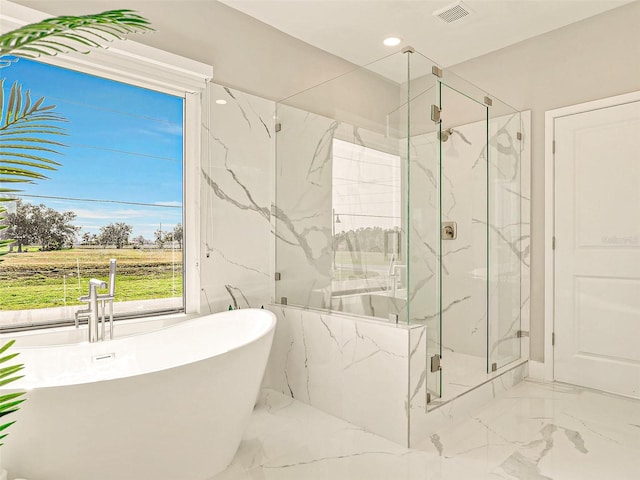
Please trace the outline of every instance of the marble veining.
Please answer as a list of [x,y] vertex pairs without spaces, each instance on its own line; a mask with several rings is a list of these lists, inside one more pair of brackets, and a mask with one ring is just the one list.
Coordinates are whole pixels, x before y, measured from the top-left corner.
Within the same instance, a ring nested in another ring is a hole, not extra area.
[[[589,480],[594,479],[637,480],[640,469],[640,401],[571,386],[526,381],[499,395],[492,403],[472,412],[468,419],[444,424],[435,432],[425,436],[416,449],[408,449],[272,390],[263,390],[237,455],[228,469],[210,480],[464,480]],[[588,429],[581,421],[592,425]]]
[[316,146],[307,172],[306,179],[312,184],[318,186],[322,186],[323,175],[322,174],[324,169],[328,166],[330,166],[333,159],[332,154],[332,143],[336,129],[340,126],[340,122],[334,121],[323,134]]
[[408,342],[409,330],[394,325],[291,307],[269,306],[279,318],[271,354],[263,385],[365,428],[400,443],[406,443],[408,423],[407,403],[409,360]]
[[[264,177],[270,177],[274,169],[273,140],[269,127],[263,119],[272,117],[275,106],[274,102],[210,83],[205,99],[211,103],[202,108],[210,110],[202,126],[205,133],[202,146],[203,156],[201,167],[201,294],[202,308],[206,311],[221,311],[230,305],[235,308],[256,307],[270,303],[273,299],[272,286],[273,270],[268,253],[271,247],[272,223],[270,208],[272,201],[272,188]],[[221,105],[215,103],[215,98],[227,98],[227,104]]]

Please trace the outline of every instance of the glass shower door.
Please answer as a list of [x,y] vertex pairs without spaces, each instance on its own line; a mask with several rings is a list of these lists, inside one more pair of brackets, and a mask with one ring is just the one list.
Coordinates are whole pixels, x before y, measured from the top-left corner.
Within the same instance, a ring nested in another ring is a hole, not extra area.
[[526,299],[521,299],[521,270],[528,260],[528,237],[522,234],[521,209],[522,203],[529,200],[522,195],[521,174],[521,154],[523,138],[520,113],[511,107],[493,98],[489,113],[489,170],[488,174],[489,212],[488,220],[489,234],[489,362],[490,372],[521,358],[521,313]]
[[439,191],[439,298],[438,340],[432,349],[430,370],[435,370],[439,354],[442,368],[431,375],[439,375],[439,395],[442,402],[465,392],[470,387],[482,382],[487,372],[487,320],[488,304],[487,291],[488,266],[487,131],[488,108],[483,99],[461,93],[464,86],[456,84],[457,78],[449,73],[439,84]]

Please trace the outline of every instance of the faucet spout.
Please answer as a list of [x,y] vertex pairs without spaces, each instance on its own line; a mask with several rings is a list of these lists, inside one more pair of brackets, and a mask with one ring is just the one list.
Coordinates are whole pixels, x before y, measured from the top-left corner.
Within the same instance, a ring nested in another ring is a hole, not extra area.
[[395,254],[393,254],[390,261],[389,267],[388,278],[389,282],[388,289],[389,294],[391,297],[395,297],[397,288],[397,283],[399,275],[396,271],[396,267],[397,267],[396,263],[397,259]]
[[91,279],[89,282],[89,315],[88,322],[89,342],[98,342],[98,327],[99,323],[98,304],[98,295],[97,290],[107,288],[106,282],[96,279]]

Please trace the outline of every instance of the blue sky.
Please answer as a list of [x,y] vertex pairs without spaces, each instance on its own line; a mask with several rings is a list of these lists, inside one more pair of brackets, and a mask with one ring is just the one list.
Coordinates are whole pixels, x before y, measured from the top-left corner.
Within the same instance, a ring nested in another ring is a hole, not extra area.
[[[50,178],[22,188],[25,201],[35,204],[41,203],[60,211],[74,211],[77,215],[75,224],[82,227],[81,236],[83,232],[98,233],[100,227],[112,222],[124,222],[133,226],[132,238],[140,235],[153,240],[153,232],[162,224],[163,231],[182,221],[182,212],[183,98],[176,97],[24,59],[20,60],[0,70],[0,74],[5,80],[5,94],[15,80],[31,91],[32,101],[44,96],[46,105],[56,105],[55,111],[66,118],[67,137],[60,137],[68,147],[62,149],[63,155],[57,160],[62,164],[57,171],[47,174]],[[29,197],[30,195],[74,198],[75,200]],[[86,202],[78,199],[106,200],[104,202]],[[175,208],[158,207],[163,205]]]

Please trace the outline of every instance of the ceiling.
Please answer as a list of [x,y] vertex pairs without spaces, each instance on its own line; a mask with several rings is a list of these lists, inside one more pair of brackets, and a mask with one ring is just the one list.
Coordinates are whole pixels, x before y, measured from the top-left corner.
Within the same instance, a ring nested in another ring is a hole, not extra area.
[[[219,0],[227,5],[274,27],[294,37],[358,65],[364,65],[409,45],[442,66],[451,66],[567,25],[631,2],[631,0],[465,0],[464,4],[472,10],[471,14],[458,21],[448,24],[433,16],[432,12],[452,4],[454,1],[356,0]],[[399,47],[385,47],[381,40],[390,35],[401,37],[403,41]]]
[[[141,12],[157,26],[160,33],[144,38],[141,42],[204,62],[216,65],[221,62],[236,70],[235,77],[254,74],[254,65],[267,65],[273,71],[270,86],[246,88],[255,92],[269,91],[272,98],[282,98],[300,89],[306,78],[287,79],[277,74],[277,68],[271,68],[272,52],[283,52],[294,65],[303,64],[309,84],[344,73],[343,68],[323,70],[323,65],[312,64],[315,58],[308,48],[291,49],[291,43],[283,40],[287,35],[272,36],[263,29],[254,37],[246,30],[261,22],[311,45],[359,66],[367,65],[369,70],[399,84],[407,80],[407,57],[411,60],[410,79],[430,74],[433,63],[448,67],[635,1],[631,0],[462,0],[473,13],[449,25],[431,14],[435,11],[451,5],[453,1],[413,0],[103,0],[13,0],[17,3],[53,14],[85,14],[89,5],[105,8],[133,8]],[[211,18],[225,10],[230,10],[249,21],[236,21],[212,28]],[[220,47],[234,37],[235,49],[246,48],[248,56],[241,59],[225,57],[227,49]],[[385,47],[381,40],[390,35],[402,37],[400,46]],[[409,45],[422,55],[390,55]],[[256,49],[255,39],[272,42],[266,50]],[[225,78],[218,68],[218,76],[224,84]]]

